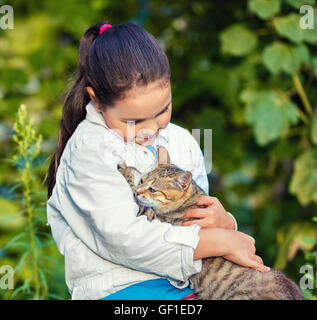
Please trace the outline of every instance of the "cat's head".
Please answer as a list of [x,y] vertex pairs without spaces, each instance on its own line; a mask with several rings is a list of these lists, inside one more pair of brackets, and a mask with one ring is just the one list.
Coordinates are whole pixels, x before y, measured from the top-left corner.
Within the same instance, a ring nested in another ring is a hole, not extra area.
[[175,166],[170,164],[170,159],[167,150],[165,149],[159,149],[158,156],[158,164],[155,169],[149,172],[142,177],[135,191],[135,195],[139,203],[147,207],[152,207],[156,213],[162,213],[172,211],[178,209],[187,199],[191,191],[192,185],[192,176],[191,172],[182,170]]

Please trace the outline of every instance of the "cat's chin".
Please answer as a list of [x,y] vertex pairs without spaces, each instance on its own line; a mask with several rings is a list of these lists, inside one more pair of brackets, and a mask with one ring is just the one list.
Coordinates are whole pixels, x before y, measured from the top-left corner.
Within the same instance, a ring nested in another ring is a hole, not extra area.
[[145,207],[149,207],[154,208],[154,205],[143,201],[143,200],[137,197],[137,199],[138,203]]

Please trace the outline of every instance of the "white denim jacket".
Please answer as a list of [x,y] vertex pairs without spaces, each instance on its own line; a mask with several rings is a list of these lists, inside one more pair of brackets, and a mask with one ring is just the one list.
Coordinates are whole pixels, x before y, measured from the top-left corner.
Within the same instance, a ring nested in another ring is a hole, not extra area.
[[[47,218],[58,249],[65,258],[65,279],[72,299],[99,299],[138,282],[164,277],[168,279],[176,286],[181,283],[188,285],[187,278],[201,270],[201,260],[193,261],[193,254],[199,241],[199,226],[174,226],[154,220],[150,224],[144,216],[137,217],[138,207],[134,201],[132,191],[122,175],[117,170],[117,163],[123,160],[129,166],[134,166],[138,171],[137,179],[156,165],[156,159],[148,148],[134,143],[126,143],[118,133],[110,129],[101,115],[90,100],[86,107],[87,114],[85,119],[80,123],[67,143],[62,155],[56,176],[56,183],[51,196],[47,202]],[[152,146],[163,145],[169,152],[171,162],[183,169],[192,172],[195,182],[208,194],[208,185],[203,156],[199,146],[188,130],[169,122],[167,127],[160,132]]]

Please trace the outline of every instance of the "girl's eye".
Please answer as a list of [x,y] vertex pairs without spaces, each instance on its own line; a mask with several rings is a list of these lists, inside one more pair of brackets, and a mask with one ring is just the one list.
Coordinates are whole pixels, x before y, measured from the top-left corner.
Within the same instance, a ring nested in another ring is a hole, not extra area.
[[134,121],[126,121],[126,124],[130,126],[132,126],[141,122],[141,120],[136,120]]
[[148,190],[153,193],[153,192],[157,191],[151,187],[149,187]]

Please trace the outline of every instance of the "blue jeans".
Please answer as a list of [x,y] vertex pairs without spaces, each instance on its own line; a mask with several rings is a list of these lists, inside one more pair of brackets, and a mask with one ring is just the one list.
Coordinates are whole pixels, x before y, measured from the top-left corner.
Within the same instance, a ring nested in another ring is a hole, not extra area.
[[99,300],[179,300],[195,291],[189,288],[189,286],[183,289],[179,289],[170,284],[169,280],[163,279],[153,279],[155,280],[150,280],[131,285],[125,288],[107,296]]

